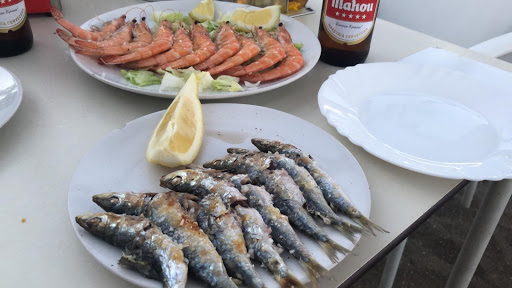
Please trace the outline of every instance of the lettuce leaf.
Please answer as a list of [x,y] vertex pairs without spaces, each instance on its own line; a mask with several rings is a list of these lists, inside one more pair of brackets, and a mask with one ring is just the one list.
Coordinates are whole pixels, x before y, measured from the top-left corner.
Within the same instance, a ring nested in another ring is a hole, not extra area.
[[216,22],[210,20],[200,23],[200,24],[207,28],[208,32],[210,33],[218,28],[220,25]]
[[165,72],[164,76],[163,77],[161,85],[159,89],[160,92],[165,91],[171,91],[176,89],[181,88],[185,85],[185,81],[171,74],[172,73]]
[[238,83],[234,81],[222,80],[217,79],[212,81],[211,85],[212,89],[222,91],[234,92],[243,91],[243,89]]
[[177,69],[167,68],[166,71],[178,78],[183,80],[185,83],[193,72],[196,75],[198,83],[199,92],[202,92],[203,89],[208,89],[211,87],[211,83],[213,80],[209,72],[204,72],[197,70],[196,70],[192,67],[190,67],[186,69]]
[[143,86],[156,85],[161,83],[162,81],[162,77],[157,75],[150,71],[142,70],[131,70],[127,71],[125,70],[121,70],[121,74],[129,81],[133,84],[139,86]]
[[217,76],[217,80],[233,81],[234,82],[238,83],[240,82],[240,78],[226,75],[222,75],[218,77]]
[[303,43],[295,43],[293,44],[295,47],[296,48],[300,51],[301,51],[304,45]]
[[152,18],[156,23],[160,23],[159,21],[163,20],[167,20],[169,22],[173,23],[177,22],[181,22],[187,25],[191,25],[191,20],[189,16],[184,14],[180,12],[155,12],[152,14]]

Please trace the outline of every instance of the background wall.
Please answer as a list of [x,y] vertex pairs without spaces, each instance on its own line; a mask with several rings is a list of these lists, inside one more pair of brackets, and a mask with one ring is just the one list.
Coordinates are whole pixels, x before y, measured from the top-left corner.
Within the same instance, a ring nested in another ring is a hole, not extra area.
[[512,0],[381,0],[378,16],[383,19],[459,45],[465,47],[469,47],[489,39],[512,31]]

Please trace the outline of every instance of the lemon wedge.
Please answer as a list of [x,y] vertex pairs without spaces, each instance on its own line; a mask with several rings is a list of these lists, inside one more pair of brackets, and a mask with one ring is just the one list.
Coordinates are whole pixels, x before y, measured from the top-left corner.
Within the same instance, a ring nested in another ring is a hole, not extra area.
[[170,167],[175,167],[192,163],[199,152],[202,144],[204,128],[201,104],[198,98],[198,83],[195,74],[192,73],[185,84],[171,104],[158,124],[155,129],[148,144],[146,152],[146,157],[149,162],[159,164]]
[[276,27],[280,19],[281,7],[280,5],[274,5],[268,7],[256,10],[249,10],[241,8],[235,10],[230,18],[230,22],[239,30],[246,32],[254,31],[254,27],[261,27],[266,31]]
[[199,22],[203,22],[211,20],[215,19],[214,18],[214,7],[213,0],[203,0],[193,8],[193,9],[189,14],[190,17],[195,20]]

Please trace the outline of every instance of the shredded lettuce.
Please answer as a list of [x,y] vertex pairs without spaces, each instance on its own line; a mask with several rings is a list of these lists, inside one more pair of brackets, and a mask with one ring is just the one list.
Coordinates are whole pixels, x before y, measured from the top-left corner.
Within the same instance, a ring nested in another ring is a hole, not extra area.
[[165,70],[175,76],[184,80],[185,81],[187,81],[191,74],[198,70],[196,70],[191,67],[190,67],[186,69],[178,69],[166,68]]
[[219,80],[232,81],[238,83],[239,83],[240,79],[241,78],[226,75],[222,75],[216,78],[218,79],[215,80]]
[[207,28],[208,32],[210,33],[218,28],[220,25],[216,22],[209,20],[201,23],[200,24]]
[[171,91],[176,89],[181,88],[185,85],[185,81],[175,76],[170,73],[164,72],[165,73],[163,77],[161,85],[159,89],[160,92],[165,91]]
[[233,81],[223,80],[222,80],[217,79],[212,81],[211,86],[214,90],[226,91],[230,92],[234,92],[243,91],[243,89],[238,83]]
[[213,79],[209,72],[203,72],[190,67],[186,69],[175,69],[167,68],[164,70],[160,69],[154,73],[150,71],[140,70],[131,70],[129,71],[121,70],[122,75],[134,85],[143,86],[160,84],[159,91],[174,91],[183,87],[190,76],[190,75],[195,74],[197,78],[199,93],[206,89],[211,89],[221,91],[236,92],[245,90],[239,85],[240,78],[224,75],[219,76],[216,80]]
[[295,47],[296,48],[300,51],[301,51],[304,45],[303,43],[295,43],[293,44]]
[[184,14],[180,12],[155,12],[152,14],[152,18],[156,23],[160,23],[161,20],[166,20],[169,22],[174,23],[181,22],[187,25],[191,25],[191,20],[189,16]]
[[211,87],[211,83],[213,80],[209,72],[204,72],[197,70],[196,70],[191,67],[190,67],[186,69],[178,69],[166,68],[167,74],[170,74],[175,77],[181,79],[185,83],[193,72],[196,75],[198,83],[199,92],[202,92],[203,89],[208,89]]
[[209,72],[198,72],[200,73],[195,73],[197,78],[199,90],[199,92],[202,92],[203,89],[207,89],[211,87],[212,83],[214,80],[210,74]]
[[161,84],[163,78],[159,76],[150,71],[142,70],[131,70],[127,71],[125,70],[121,70],[121,74],[129,81],[133,84],[139,86],[145,86]]
[[254,88],[258,87],[261,82],[262,81],[255,82],[257,83],[253,83],[246,81],[244,81],[244,83],[246,87],[246,88],[250,89],[254,89]]

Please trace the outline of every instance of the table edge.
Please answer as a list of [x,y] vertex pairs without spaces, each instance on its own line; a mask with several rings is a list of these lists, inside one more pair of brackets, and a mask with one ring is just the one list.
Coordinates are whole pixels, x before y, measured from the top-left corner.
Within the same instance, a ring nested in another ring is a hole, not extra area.
[[468,180],[463,180],[453,188],[442,198],[408,227],[394,239],[386,246],[343,282],[338,288],[343,288],[350,287],[354,284],[381,260],[386,256],[413,232],[427,220],[437,211],[448,201],[452,198],[466,186],[470,181]]

